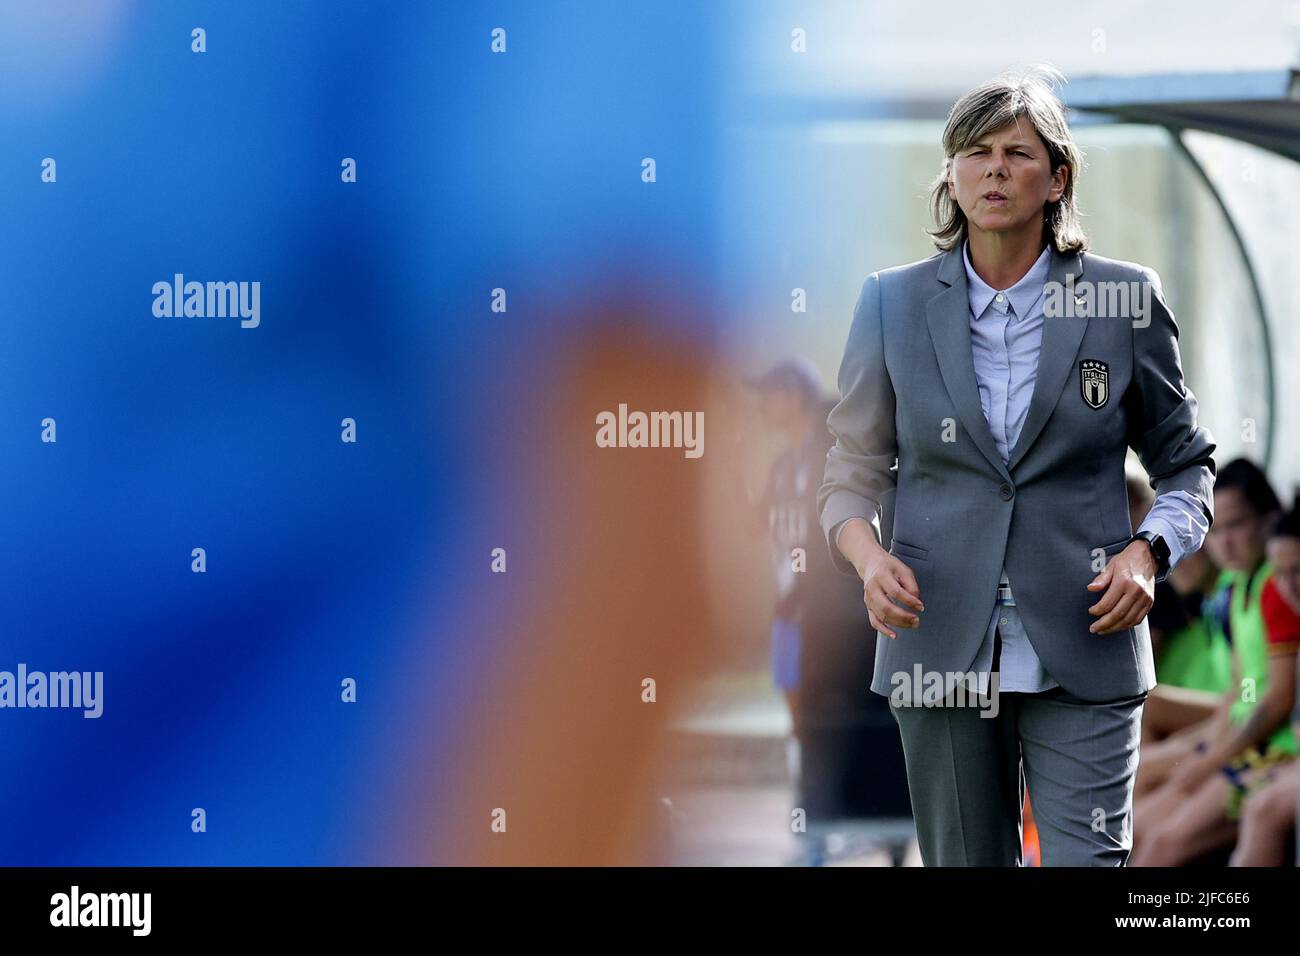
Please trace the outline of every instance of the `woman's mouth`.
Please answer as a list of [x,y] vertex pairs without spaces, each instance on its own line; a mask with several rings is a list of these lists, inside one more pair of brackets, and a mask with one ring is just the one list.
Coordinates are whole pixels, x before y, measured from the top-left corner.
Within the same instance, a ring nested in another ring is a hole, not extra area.
[[991,204],[1001,204],[1008,201],[1006,195],[996,191],[991,191],[984,194],[982,197],[985,201]]

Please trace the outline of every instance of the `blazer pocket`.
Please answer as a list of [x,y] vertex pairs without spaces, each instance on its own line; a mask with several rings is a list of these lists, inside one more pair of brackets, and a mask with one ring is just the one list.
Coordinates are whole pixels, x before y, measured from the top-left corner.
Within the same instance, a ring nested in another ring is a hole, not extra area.
[[894,538],[891,544],[890,553],[904,555],[919,560],[927,560],[929,551],[927,549],[918,547],[898,540]]

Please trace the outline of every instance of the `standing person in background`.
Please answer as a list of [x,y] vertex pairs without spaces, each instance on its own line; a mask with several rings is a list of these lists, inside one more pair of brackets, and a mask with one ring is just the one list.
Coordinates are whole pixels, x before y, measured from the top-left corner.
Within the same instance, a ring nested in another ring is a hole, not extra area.
[[822,390],[814,364],[803,358],[793,358],[774,364],[766,373],[745,380],[758,393],[759,415],[767,431],[778,434],[785,445],[772,464],[754,513],[755,527],[763,527],[771,541],[772,574],[776,577],[776,603],[772,609],[772,679],[785,697],[794,729],[794,748],[800,728],[800,664],[802,640],[803,580],[793,549],[808,549],[810,529],[816,527],[815,490],[826,457],[823,422],[814,417],[822,404]]
[[795,729],[787,743],[788,768],[798,804],[805,812],[810,840],[797,859],[816,864],[878,848],[856,825],[874,818],[904,819],[911,813],[906,790],[904,757],[886,700],[870,691],[874,652],[868,615],[855,581],[836,570],[825,547],[818,521],[817,494],[833,439],[825,424],[834,402],[823,395],[816,367],[803,358],[784,360],[748,383],[758,392],[760,419],[785,446],[771,465],[766,486],[755,512],[755,524],[764,523],[771,543],[771,557],[777,588],[772,627],[772,665],[774,680],[785,695]]

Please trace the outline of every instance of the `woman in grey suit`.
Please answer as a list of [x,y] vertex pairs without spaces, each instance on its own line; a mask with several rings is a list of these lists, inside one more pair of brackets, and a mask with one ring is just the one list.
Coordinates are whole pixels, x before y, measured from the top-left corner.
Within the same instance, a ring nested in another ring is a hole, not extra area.
[[[1061,75],[1042,68],[983,83],[956,102],[943,133],[945,160],[932,195],[936,256],[869,275],[858,299],[839,376],[841,398],[827,419],[835,438],[818,498],[821,522],[837,568],[860,576],[872,626],[878,631],[874,691],[889,697],[902,737],[922,856],[927,865],[1020,865],[1024,789],[1032,800],[1043,865],[1125,866],[1130,851],[1132,791],[1143,701],[1155,682],[1147,617],[1156,581],[1200,545],[1213,518],[1214,442],[1197,423],[1197,399],[1183,384],[1176,324],[1152,269],[1090,254],[1074,198],[1081,157],[1054,89]],[[1146,469],[1158,497],[1135,535],[1130,524],[1124,462],[1131,446]],[[887,548],[879,531],[882,505],[893,533]]]

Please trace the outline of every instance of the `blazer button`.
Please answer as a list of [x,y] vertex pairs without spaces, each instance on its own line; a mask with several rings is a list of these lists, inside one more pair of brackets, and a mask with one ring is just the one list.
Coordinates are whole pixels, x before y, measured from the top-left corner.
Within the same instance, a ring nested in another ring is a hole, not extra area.
[[1009,484],[1004,483],[1000,487],[1000,497],[1005,501],[1011,500],[1013,496],[1013,490]]

